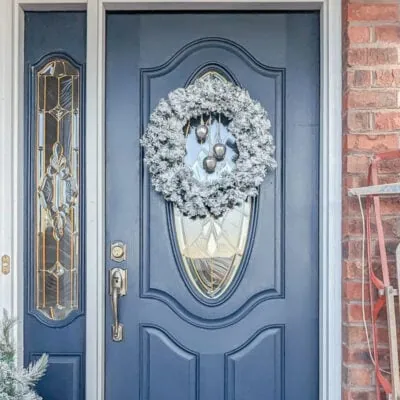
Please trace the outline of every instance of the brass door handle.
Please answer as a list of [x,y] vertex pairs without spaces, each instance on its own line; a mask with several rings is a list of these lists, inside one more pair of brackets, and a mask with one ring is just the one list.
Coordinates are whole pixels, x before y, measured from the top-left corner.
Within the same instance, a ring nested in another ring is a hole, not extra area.
[[120,322],[119,309],[119,300],[121,296],[125,296],[127,292],[127,270],[119,268],[114,268],[110,270],[110,294],[111,298],[113,319],[112,332],[112,339],[117,342],[122,341],[123,337],[123,326]]

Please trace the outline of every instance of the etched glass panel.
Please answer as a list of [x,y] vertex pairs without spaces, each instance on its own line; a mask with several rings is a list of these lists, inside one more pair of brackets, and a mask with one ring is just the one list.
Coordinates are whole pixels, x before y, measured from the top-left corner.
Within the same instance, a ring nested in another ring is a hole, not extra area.
[[175,207],[175,221],[178,243],[187,275],[195,288],[206,297],[215,299],[222,295],[229,287],[238,270],[245,251],[251,215],[251,202],[247,201],[224,214],[221,218],[210,217],[193,219],[183,216]]
[[79,70],[66,60],[58,58],[48,63],[37,72],[35,109],[36,115],[36,142],[35,157],[36,191],[35,202],[36,206],[35,223],[36,236],[35,299],[36,308],[51,320],[64,320],[71,311],[78,308],[79,214],[79,172],[80,84]]
[[[210,216],[195,219],[182,215],[178,208],[174,206],[174,214],[177,240],[187,276],[193,285],[200,294],[208,298],[215,299],[221,296],[229,287],[237,273],[245,251],[249,229],[252,207],[252,202],[249,200],[230,210],[218,218]],[[209,182],[220,177],[222,173],[235,170],[238,152],[234,137],[227,131],[228,120],[222,115],[213,113],[190,121],[185,128],[187,153],[184,162],[191,167],[196,178],[202,182]],[[222,160],[217,160],[215,169],[207,171],[204,162],[205,158],[212,155],[216,144],[225,144],[225,154]],[[201,141],[196,134],[196,128],[200,125],[206,125],[208,129],[207,137]],[[220,79],[226,79],[215,72],[208,72],[216,74]]]

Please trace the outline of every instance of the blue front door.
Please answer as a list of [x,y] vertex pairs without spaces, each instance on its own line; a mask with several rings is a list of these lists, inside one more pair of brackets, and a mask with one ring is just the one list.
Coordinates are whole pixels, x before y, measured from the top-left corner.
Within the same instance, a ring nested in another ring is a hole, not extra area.
[[[106,400],[298,400],[316,400],[318,396],[318,202],[319,128],[319,20],[318,13],[131,13],[112,13],[107,16],[106,56],[106,271],[107,282],[113,267],[127,271],[127,291],[117,300],[119,321],[123,326],[123,332],[112,331],[116,315],[108,287],[106,297]],[[222,218],[189,219],[183,216],[152,189],[139,140],[146,127],[150,114],[159,101],[176,88],[185,87],[204,73],[212,73],[242,86],[269,111],[276,148],[277,170],[266,178],[261,187],[259,196],[230,211]]]

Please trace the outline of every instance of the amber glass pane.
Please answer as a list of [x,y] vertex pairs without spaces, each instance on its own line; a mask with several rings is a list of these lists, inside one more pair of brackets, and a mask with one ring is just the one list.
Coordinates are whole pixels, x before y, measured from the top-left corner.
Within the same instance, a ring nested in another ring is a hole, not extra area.
[[36,237],[35,300],[36,308],[51,320],[61,320],[67,317],[71,311],[78,307],[79,202],[79,171],[80,83],[79,71],[65,59],[55,59],[47,64],[36,75],[36,139],[35,162],[37,195],[35,197],[36,210],[35,221]]
[[[238,271],[245,250],[249,228],[252,206],[252,202],[249,200],[225,213],[221,218],[215,218],[211,216],[193,219],[182,215],[176,207],[174,211],[177,239],[186,272],[192,284],[200,294],[208,298],[218,298],[228,289]],[[224,172],[230,172],[235,169],[238,153],[234,137],[229,132],[227,128],[229,123],[223,115],[213,113],[191,121],[185,130],[186,138],[186,152],[185,163],[190,166],[196,179],[201,182],[208,182],[220,178]],[[215,171],[211,173],[206,172],[203,165],[204,158],[208,156],[217,142],[226,145],[226,153],[224,159],[218,162]],[[208,135],[206,140],[200,142],[195,134],[196,128],[200,124],[208,124]],[[216,72],[207,72],[214,74],[221,79],[226,79]]]

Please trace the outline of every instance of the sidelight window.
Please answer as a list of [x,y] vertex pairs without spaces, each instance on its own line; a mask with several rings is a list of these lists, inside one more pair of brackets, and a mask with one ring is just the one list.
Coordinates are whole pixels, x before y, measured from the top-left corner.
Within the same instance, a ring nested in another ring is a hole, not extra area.
[[35,165],[35,232],[36,236],[35,251],[35,308],[52,320],[63,320],[74,310],[78,308],[79,251],[80,219],[80,145],[80,71],[66,59],[57,58],[50,61],[36,73],[35,101],[36,139],[34,167]]

